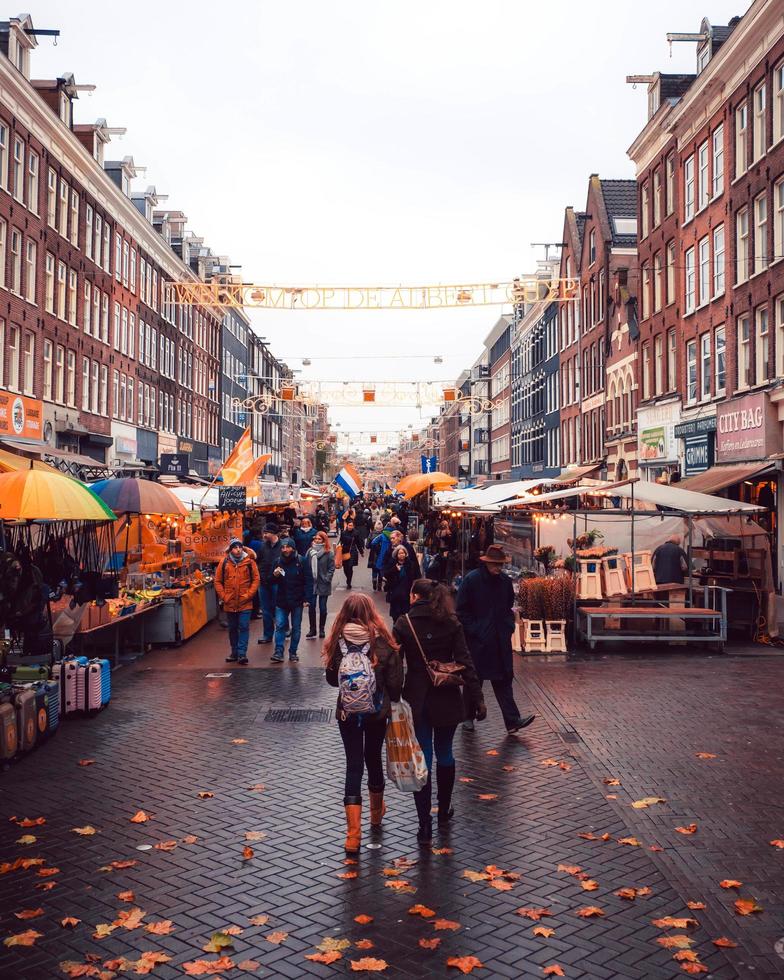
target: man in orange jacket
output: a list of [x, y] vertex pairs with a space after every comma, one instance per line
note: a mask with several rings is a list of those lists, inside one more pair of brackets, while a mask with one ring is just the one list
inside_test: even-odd
[[246, 666], [248, 662], [247, 653], [250, 621], [254, 596], [259, 588], [259, 573], [254, 552], [244, 547], [241, 540], [235, 538], [231, 540], [225, 556], [216, 569], [215, 580], [216, 593], [226, 613], [231, 653], [226, 659], [227, 663], [235, 662]]

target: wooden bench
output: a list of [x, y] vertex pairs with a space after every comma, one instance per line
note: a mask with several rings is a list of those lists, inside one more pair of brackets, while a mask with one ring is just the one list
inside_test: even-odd
[[[579, 633], [593, 651], [598, 641], [660, 641], [668, 639], [693, 642], [707, 642], [715, 645], [717, 649], [723, 650], [726, 639], [726, 602], [722, 589], [722, 600], [720, 609], [691, 607], [680, 605], [661, 606], [657, 605], [633, 606], [620, 605], [589, 607], [584, 606], [578, 609], [578, 617], [585, 617], [585, 628], [579, 628]], [[671, 625], [676, 619], [687, 625], [685, 629], [657, 629], [645, 633], [628, 629], [594, 628], [594, 621], [609, 618], [624, 620], [647, 620], [668, 621]], [[688, 630], [689, 624], [697, 628]], [[705, 627], [698, 631], [697, 627]]]

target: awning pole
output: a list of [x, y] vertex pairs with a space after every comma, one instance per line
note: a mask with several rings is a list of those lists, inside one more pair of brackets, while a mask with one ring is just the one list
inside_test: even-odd
[[573, 641], [576, 649], [578, 641], [577, 589], [579, 578], [579, 574], [578, 561], [576, 553], [577, 525], [577, 510], [575, 509], [573, 516], [572, 556], [573, 560], [574, 595], [573, 602]]
[[692, 547], [693, 525], [693, 516], [689, 513], [688, 520], [688, 535], [687, 556], [689, 580], [689, 606], [693, 606], [693, 582], [692, 559]]
[[632, 559], [631, 564], [631, 583], [632, 603], [634, 606], [635, 590], [635, 560], [636, 556], [635, 549], [635, 524], [634, 501], [634, 483], [631, 483], [630, 489], [631, 499], [631, 555]]

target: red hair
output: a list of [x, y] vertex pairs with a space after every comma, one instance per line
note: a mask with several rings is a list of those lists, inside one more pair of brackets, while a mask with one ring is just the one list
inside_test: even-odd
[[380, 638], [393, 650], [397, 650], [399, 645], [393, 638], [389, 629], [377, 610], [371, 598], [367, 594], [356, 592], [346, 598], [334, 622], [324, 645], [322, 654], [324, 662], [327, 666], [333, 665], [338, 655], [339, 641], [346, 623], [358, 623], [367, 629], [370, 635], [371, 653]]
[[317, 540], [323, 542], [325, 552], [331, 552], [331, 545], [329, 537], [327, 533], [323, 531], [319, 531], [313, 538], [314, 543]]

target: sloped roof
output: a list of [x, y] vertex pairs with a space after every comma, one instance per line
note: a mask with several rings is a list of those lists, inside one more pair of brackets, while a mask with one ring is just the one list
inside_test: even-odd
[[604, 179], [600, 181], [602, 193], [610, 225], [613, 246], [624, 247], [635, 247], [637, 243], [637, 235], [629, 232], [625, 226], [616, 226], [616, 219], [626, 218], [637, 220], [637, 182], [633, 179], [624, 180], [618, 179]]
[[580, 251], [582, 247], [584, 235], [584, 230], [588, 216], [587, 212], [576, 212], [575, 215]]

